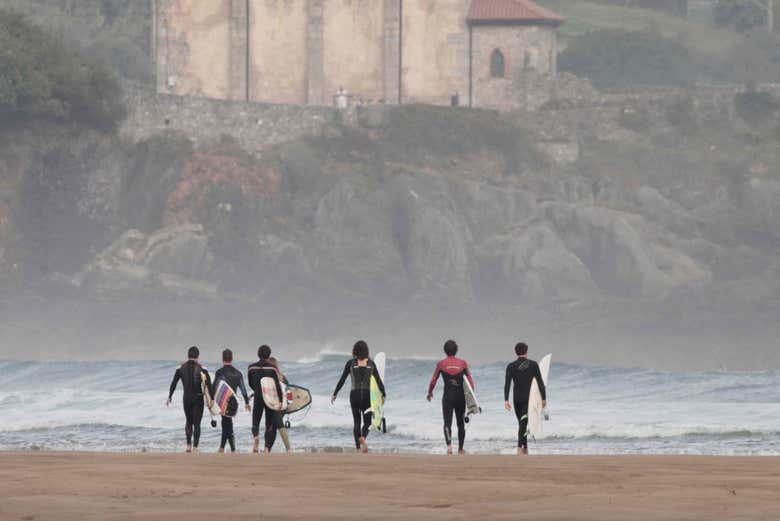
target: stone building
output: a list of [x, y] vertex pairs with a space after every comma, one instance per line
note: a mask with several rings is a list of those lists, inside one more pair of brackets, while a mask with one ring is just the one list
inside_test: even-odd
[[351, 102], [415, 103], [448, 104], [455, 100], [466, 106], [505, 108], [520, 104], [523, 74], [555, 75], [556, 29], [563, 19], [529, 0], [151, 0], [154, 15], [153, 38], [158, 92], [214, 98], [290, 104], [331, 105], [336, 92], [346, 91]]

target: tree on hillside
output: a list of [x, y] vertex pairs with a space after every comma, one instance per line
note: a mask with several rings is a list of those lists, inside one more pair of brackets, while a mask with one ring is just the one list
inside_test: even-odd
[[653, 84], [658, 85], [686, 83], [691, 77], [692, 61], [689, 50], [681, 43], [668, 39], [653, 31], [626, 31], [615, 29], [604, 29], [595, 31], [575, 38], [564, 51], [559, 54], [558, 63], [559, 70], [588, 78], [598, 88], [607, 88], [635, 84]]
[[767, 27], [769, 32], [774, 32], [775, 20], [774, 0], [717, 0], [714, 12], [714, 18], [716, 23], [720, 25], [733, 27], [741, 31], [747, 31], [762, 25]]
[[20, 14], [0, 9], [0, 117], [0, 122], [9, 122], [42, 118], [61, 121], [73, 121], [99, 128], [112, 128], [124, 117], [125, 113], [121, 88], [117, 80], [103, 67], [87, 61], [76, 51], [64, 45], [62, 41], [31, 23]]

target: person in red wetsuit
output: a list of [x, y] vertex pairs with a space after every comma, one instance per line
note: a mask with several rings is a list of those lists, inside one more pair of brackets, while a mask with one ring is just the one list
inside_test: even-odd
[[447, 357], [438, 362], [430, 382], [427, 397], [430, 402], [440, 374], [444, 382], [444, 390], [442, 398], [442, 404], [444, 424], [444, 433], [448, 454], [452, 454], [452, 439], [451, 426], [452, 428], [453, 412], [457, 421], [459, 454], [464, 454], [465, 428], [464, 416], [466, 408], [463, 379], [467, 377], [473, 389], [474, 383], [467, 362], [455, 356], [458, 350], [458, 344], [453, 340], [447, 340], [444, 345], [444, 350]]

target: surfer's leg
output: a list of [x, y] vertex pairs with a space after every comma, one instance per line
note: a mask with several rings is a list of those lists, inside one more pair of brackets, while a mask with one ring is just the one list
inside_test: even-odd
[[221, 430], [220, 451], [224, 451], [226, 445], [232, 428], [232, 419], [226, 416], [221, 416]]
[[192, 412], [193, 426], [193, 448], [198, 448], [201, 431], [201, 424], [203, 413], [204, 408], [204, 404], [203, 400], [199, 400], [194, 403]]
[[289, 439], [288, 431], [284, 423], [284, 415], [280, 412], [275, 412], [279, 435], [285, 447], [286, 452], [291, 452], [291, 445]]
[[252, 427], [251, 431], [254, 439], [253, 452], [257, 453], [259, 450], [259, 427], [265, 407], [263, 402], [255, 399], [253, 406], [252, 415]]
[[266, 414], [265, 435], [265, 448], [266, 452], [270, 452], [275, 442], [277, 432], [276, 411], [269, 409], [264, 413]]
[[528, 399], [515, 401], [515, 412], [519, 423], [518, 434], [518, 449], [522, 449], [523, 452], [527, 451], [528, 446], [527, 441], [528, 416], [527, 405]]
[[457, 427], [458, 431], [458, 438], [459, 452], [463, 453], [466, 431], [464, 418], [465, 416], [465, 397], [462, 402], [455, 404], [454, 409], [456, 420]]
[[185, 431], [187, 447], [187, 451], [190, 451], [192, 446], [193, 421], [191, 404], [185, 401], [184, 400], [183, 406], [186, 420], [185, 427]]
[[227, 417], [229, 431], [227, 439], [231, 450], [231, 452], [235, 452], [236, 448], [235, 443], [235, 438], [234, 429], [233, 418]]
[[451, 431], [454, 407], [446, 395], [442, 396], [443, 424], [443, 430], [446, 444], [448, 448], [448, 454], [451, 454], [452, 450], [451, 448], [452, 440]]
[[350, 394], [350, 403], [353, 419], [353, 435], [356, 447], [356, 449], [360, 449], [361, 428], [362, 414], [359, 392], [353, 390]]
[[369, 391], [361, 391], [361, 410], [363, 411], [362, 416], [363, 423], [361, 431], [361, 436], [359, 439], [361, 452], [365, 453], [368, 452], [368, 446], [366, 441], [370, 428], [373, 423], [373, 412], [371, 409], [371, 400]]

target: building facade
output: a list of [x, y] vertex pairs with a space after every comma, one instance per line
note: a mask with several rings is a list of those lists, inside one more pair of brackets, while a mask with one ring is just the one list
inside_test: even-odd
[[151, 0], [154, 17], [153, 40], [159, 92], [271, 103], [331, 105], [337, 92], [346, 92], [352, 102], [458, 104], [502, 108], [518, 103], [523, 74], [555, 74], [556, 27], [564, 20], [529, 0]]

